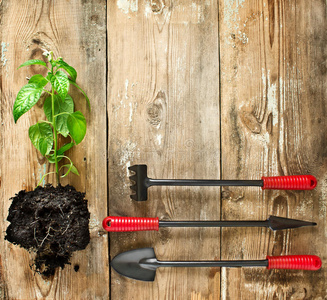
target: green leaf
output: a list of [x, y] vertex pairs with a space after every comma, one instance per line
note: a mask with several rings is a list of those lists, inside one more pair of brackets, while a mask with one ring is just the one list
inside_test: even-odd
[[84, 116], [80, 111], [76, 111], [68, 116], [67, 123], [68, 128], [70, 133], [76, 144], [79, 144], [83, 139], [86, 133], [86, 120]]
[[31, 126], [29, 129], [29, 136], [33, 144], [41, 153], [44, 156], [49, 154], [53, 146], [53, 134], [51, 126], [47, 123], [42, 122]]
[[75, 69], [69, 65], [64, 61], [61, 58], [58, 63], [59, 68], [58, 69], [62, 68], [68, 73], [71, 78], [72, 81], [75, 82], [77, 77], [77, 73]]
[[42, 86], [42, 89], [48, 82], [49, 81], [40, 74], [35, 74], [37, 75], [32, 76], [29, 81], [28, 83], [31, 84], [35, 84], [39, 86]]
[[89, 109], [91, 109], [90, 102], [90, 101], [86, 94], [79, 85], [77, 85], [74, 81], [70, 80], [69, 81], [69, 82], [80, 90], [83, 94], [86, 99], [87, 103], [88, 103]]
[[[70, 95], [66, 95], [65, 101], [62, 100], [58, 95], [54, 95], [54, 111], [55, 115], [56, 115], [60, 114], [62, 115], [60, 115], [56, 117], [56, 127], [57, 131], [65, 137], [67, 137], [69, 133], [69, 131], [67, 125], [67, 119], [69, 114], [74, 112], [74, 104], [73, 100]], [[51, 97], [47, 97], [44, 103], [44, 111], [47, 118], [51, 123], [52, 121], [52, 102]], [[66, 114], [61, 114], [62, 113], [68, 113]]]
[[50, 146], [49, 141], [47, 138], [41, 137], [40, 137], [38, 141], [38, 147], [36, 147], [41, 153], [44, 156], [48, 154], [52, 148], [52, 146]]
[[34, 65], [42, 65], [46, 67], [46, 63], [42, 60], [34, 59], [30, 60], [29, 60], [20, 65], [17, 69], [18, 69], [25, 66]]
[[13, 109], [13, 113], [15, 124], [19, 118], [25, 113], [33, 107], [38, 101], [43, 91], [43, 86], [44, 88], [43, 81], [42, 86], [40, 82], [39, 84], [33, 83], [29, 83], [21, 88], [22, 89], [18, 92], [14, 105]]
[[[51, 96], [45, 99], [43, 107], [45, 115], [46, 115], [47, 119], [51, 122], [52, 122], [52, 103]], [[57, 113], [55, 108], [55, 114]], [[57, 96], [56, 94], [55, 97]], [[56, 106], [55, 107], [56, 109]]]
[[75, 144], [72, 142], [70, 143], [68, 143], [63, 146], [59, 149], [57, 151], [57, 155], [63, 155], [64, 153], [65, 152], [72, 148]]
[[[57, 156], [62, 156], [67, 151], [75, 145], [74, 143], [68, 143], [66, 144], [59, 149], [57, 151]], [[54, 154], [52, 154], [47, 157], [50, 163], [55, 163]], [[64, 157], [58, 157], [58, 163], [62, 158]]]
[[49, 72], [47, 77], [49, 81], [50, 81], [54, 88], [62, 99], [65, 100], [67, 94], [69, 89], [69, 81], [68, 77], [66, 73], [62, 71], [57, 71], [56, 74], [50, 73]]
[[68, 170], [65, 174], [61, 176], [62, 178], [65, 177], [71, 172], [79, 176], [80, 175], [76, 167], [72, 164], [65, 164], [67, 165], [63, 165], [61, 168], [65, 167], [69, 169]]
[[73, 165], [71, 169], [71, 172], [79, 176], [80, 175], [76, 167]]

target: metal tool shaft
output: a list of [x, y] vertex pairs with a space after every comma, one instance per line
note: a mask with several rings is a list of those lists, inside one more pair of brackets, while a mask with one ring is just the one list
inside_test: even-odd
[[159, 227], [269, 227], [269, 221], [267, 220], [265, 221], [159, 221]]
[[213, 180], [191, 179], [153, 179], [149, 178], [144, 182], [147, 187], [159, 185], [162, 186], [254, 186], [263, 187], [263, 184], [264, 186], [263, 180]]
[[268, 267], [268, 260], [251, 260], [219, 261], [159, 261], [156, 259], [151, 258], [149, 259], [145, 259], [140, 261], [140, 266], [147, 268], [152, 267], [150, 268], [167, 267]]
[[267, 220], [231, 220], [195, 221], [186, 220], [172, 221], [162, 221], [157, 218], [129, 217], [109, 216], [103, 220], [103, 228], [109, 232], [138, 231], [143, 231], [154, 230], [158, 231], [160, 227], [268, 227], [273, 230], [278, 230], [303, 227], [306, 226], [315, 226], [317, 223], [274, 216], [270, 216]]

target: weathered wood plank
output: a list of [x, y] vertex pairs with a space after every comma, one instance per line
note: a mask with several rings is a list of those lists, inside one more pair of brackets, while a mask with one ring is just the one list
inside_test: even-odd
[[[320, 255], [326, 264], [326, 212], [325, 208], [326, 182], [326, 121], [324, 116], [326, 111], [326, 3], [318, 1], [224, 1], [219, 1], [220, 15], [222, 136], [222, 178], [259, 178], [263, 175], [313, 174], [318, 178], [319, 184], [315, 191], [295, 192], [271, 191], [263, 191], [252, 188], [224, 188], [222, 196], [222, 219], [264, 219], [271, 214], [301, 219], [318, 221], [318, 227], [273, 233], [264, 229], [237, 229], [223, 230], [221, 244], [221, 259], [263, 259], [266, 255], [309, 254]], [[326, 270], [324, 266], [319, 272], [288, 271], [269, 271], [256, 268], [237, 270], [227, 269], [222, 271], [222, 299], [321, 299], [326, 297]]]
[[[31, 257], [26, 251], [3, 240], [7, 223], [2, 221], [0, 226], [1, 268], [1, 293], [4, 298], [13, 299], [107, 299], [109, 294], [108, 255], [107, 235], [102, 234], [101, 221], [106, 214], [107, 207], [106, 158], [106, 1], [98, 1], [1, 1], [1, 30], [2, 34], [1, 85], [1, 158], [0, 165], [1, 187], [1, 218], [5, 221], [10, 203], [9, 198], [21, 189], [33, 189], [42, 176], [49, 168], [45, 161], [33, 148], [27, 134], [28, 127], [44, 116], [39, 106], [33, 109], [14, 126], [12, 115], [12, 108], [17, 92], [26, 81], [25, 77], [38, 73], [42, 68], [32, 67], [16, 70], [21, 63], [32, 58], [42, 59], [42, 47], [54, 51], [55, 56], [63, 56], [68, 63], [75, 67], [78, 73], [77, 82], [84, 88], [92, 103], [92, 111], [88, 112], [83, 96], [77, 90], [71, 89], [76, 106], [86, 114], [88, 122], [88, 131], [85, 141], [69, 153], [81, 174], [81, 177], [71, 177], [62, 183], [72, 183], [79, 190], [85, 193], [89, 201], [91, 241], [86, 250], [73, 254], [71, 266], [66, 266], [64, 270], [59, 270], [51, 280], [45, 280], [30, 269]], [[80, 266], [78, 272], [73, 271], [76, 265]], [[49, 178], [49, 182], [54, 182]]]
[[[220, 152], [219, 131], [219, 84], [217, 3], [213, 1], [117, 1], [108, 3], [109, 83], [108, 87], [109, 95], [108, 113], [109, 117], [109, 198], [111, 215], [132, 216], [157, 216], [164, 220], [199, 219], [218, 219], [220, 214], [219, 189], [211, 188], [172, 188], [154, 187], [150, 189], [148, 201], [138, 203], [129, 199], [129, 166], [138, 163], [147, 163], [149, 176], [155, 178], [219, 178], [219, 156]], [[157, 277], [154, 283], [137, 282], [120, 276], [113, 271], [111, 273], [111, 299], [217, 299], [219, 295], [219, 269], [167, 269], [157, 270]], [[179, 260], [219, 259], [219, 229], [175, 229], [160, 229], [159, 232], [117, 233], [110, 234], [111, 257], [130, 249], [148, 246], [153, 246], [159, 259]]]
[[[88, 131], [86, 141], [70, 154], [83, 176], [68, 179], [79, 189], [86, 192], [91, 212], [91, 243], [86, 250], [75, 254], [72, 259], [72, 265], [57, 273], [51, 281], [45, 281], [30, 270], [31, 254], [2, 240], [8, 222], [0, 222], [0, 298], [7, 299], [107, 299], [109, 291], [107, 237], [101, 230], [101, 220], [107, 213], [107, 185], [106, 154], [108, 150], [110, 211], [111, 215], [157, 216], [161, 219], [218, 219], [221, 213], [222, 219], [265, 219], [270, 214], [317, 221], [318, 227], [273, 233], [265, 229], [223, 229], [220, 247], [220, 231], [213, 229], [162, 229], [157, 233], [139, 233], [111, 234], [111, 256], [132, 248], [154, 246], [159, 259], [262, 259], [268, 254], [318, 254], [326, 262], [326, 187], [327, 183], [326, 138], [326, 3], [315, 1], [219, 1], [220, 34], [218, 30], [218, 5], [213, 1], [114, 1], [108, 3], [108, 98], [109, 133], [106, 132], [106, 39], [106, 1], [29, 1], [11, 2], [3, 0], [0, 4], [1, 15], [0, 110], [0, 187], [2, 220], [6, 218], [11, 196], [21, 188], [32, 189], [49, 167], [28, 141], [27, 128], [43, 115], [39, 108], [34, 109], [14, 127], [11, 110], [17, 91], [26, 82], [24, 78], [40, 71], [38, 67], [15, 70], [20, 63], [30, 58], [41, 58], [41, 47], [49, 48], [75, 66], [79, 74], [78, 81], [95, 104], [89, 114], [80, 94], [73, 89], [73, 97], [82, 103], [78, 106], [88, 117]], [[259, 299], [317, 299], [326, 297], [326, 271], [324, 267], [320, 272], [270, 271], [255, 269], [213, 269], [204, 270], [170, 269], [158, 271], [156, 283], [148, 284], [123, 278], [112, 272], [112, 299]], [[263, 175], [313, 173], [318, 179], [318, 186], [314, 192], [261, 191], [254, 188], [222, 188], [222, 208], [220, 213], [219, 188], [151, 188], [148, 202], [136, 203], [129, 199], [128, 166], [135, 163], [148, 163], [150, 177], [216, 178], [220, 176], [220, 158], [219, 65], [218, 34], [220, 35], [222, 130], [222, 178], [259, 178]], [[72, 268], [76, 265], [81, 266], [76, 274]]]

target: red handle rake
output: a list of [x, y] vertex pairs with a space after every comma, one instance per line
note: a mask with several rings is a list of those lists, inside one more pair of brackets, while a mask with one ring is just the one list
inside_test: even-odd
[[147, 200], [147, 191], [149, 187], [154, 186], [257, 186], [263, 189], [297, 190], [311, 190], [315, 188], [317, 184], [317, 180], [314, 176], [310, 175], [279, 176], [275, 177], [262, 177], [261, 180], [214, 180], [192, 179], [152, 179], [147, 176], [147, 165], [133, 165], [128, 169], [136, 174], [130, 176], [130, 180], [135, 183], [130, 187], [135, 193], [130, 196], [132, 200], [143, 201]]

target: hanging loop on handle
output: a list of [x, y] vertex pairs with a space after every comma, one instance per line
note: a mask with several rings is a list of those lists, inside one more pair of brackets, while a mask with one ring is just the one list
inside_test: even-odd
[[266, 177], [262, 177], [263, 183], [262, 189], [269, 189], [290, 190], [311, 190], [315, 188], [317, 184], [317, 180], [314, 176], [310, 175], [295, 175], [291, 176], [286, 176]]
[[267, 256], [268, 264], [267, 270], [268, 269], [291, 269], [312, 270], [318, 270], [321, 268], [322, 264], [321, 260], [318, 256], [312, 255], [290, 255], [288, 256]]

